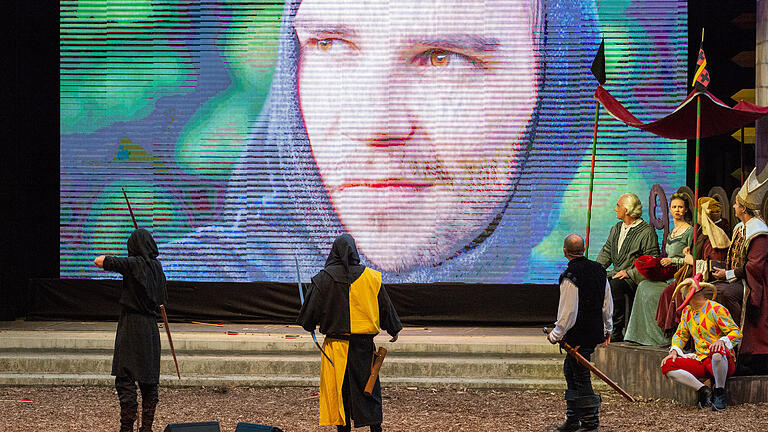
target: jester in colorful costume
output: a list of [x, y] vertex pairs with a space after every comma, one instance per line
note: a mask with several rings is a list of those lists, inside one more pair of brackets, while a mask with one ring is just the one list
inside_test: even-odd
[[[661, 362], [662, 373], [677, 383], [697, 389], [698, 405], [701, 409], [710, 407], [714, 411], [726, 410], [725, 382], [735, 371], [734, 347], [741, 341], [742, 333], [725, 307], [707, 298], [707, 292], [711, 291], [714, 298], [715, 287], [711, 284], [700, 281], [701, 273], [683, 281], [678, 288], [684, 291], [690, 290], [683, 305], [684, 309], [676, 332], [673, 336], [669, 353]], [[684, 354], [683, 349], [690, 338], [693, 342], [694, 352]], [[700, 380], [701, 379], [714, 379], [713, 391]]]

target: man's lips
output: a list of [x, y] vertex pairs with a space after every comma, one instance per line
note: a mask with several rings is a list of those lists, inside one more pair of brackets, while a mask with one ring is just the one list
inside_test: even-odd
[[389, 178], [385, 179], [372, 179], [366, 180], [356, 179], [344, 182], [336, 189], [340, 191], [348, 188], [361, 187], [365, 187], [377, 189], [390, 188], [398, 188], [422, 190], [433, 186], [433, 183], [421, 180], [417, 180], [393, 178]]

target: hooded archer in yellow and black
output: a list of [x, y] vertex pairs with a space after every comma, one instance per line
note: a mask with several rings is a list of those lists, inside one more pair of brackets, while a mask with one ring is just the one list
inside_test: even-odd
[[320, 426], [339, 425], [341, 430], [349, 430], [351, 417], [356, 427], [371, 426], [371, 430], [379, 430], [382, 419], [381, 389], [378, 379], [371, 396], [365, 396], [363, 390], [369, 376], [375, 347], [373, 339], [382, 329], [394, 337], [402, 328], [399, 318], [381, 282], [381, 273], [361, 265], [354, 239], [347, 233], [336, 238], [323, 270], [313, 277], [297, 322], [307, 331], [313, 331], [318, 324], [320, 332], [326, 335], [323, 349], [333, 362], [333, 366], [325, 357], [321, 357], [320, 414]]

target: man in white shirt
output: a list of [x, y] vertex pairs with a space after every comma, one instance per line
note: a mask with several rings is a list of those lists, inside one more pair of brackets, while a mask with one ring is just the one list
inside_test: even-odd
[[[635, 259], [643, 255], [658, 257], [660, 253], [657, 234], [653, 227], [641, 219], [642, 205], [638, 197], [631, 193], [626, 193], [620, 196], [615, 209], [616, 217], [621, 221], [612, 227], [605, 244], [599, 253], [595, 260], [605, 268], [614, 267], [607, 274], [610, 278], [610, 284], [614, 305], [612, 342], [623, 341], [623, 326], [629, 319], [629, 315], [625, 316], [625, 310], [631, 305], [637, 285], [643, 278], [634, 266]], [[626, 304], [625, 297], [629, 297], [630, 305]]]
[[[565, 256], [569, 261], [567, 268], [560, 277], [560, 296], [557, 320], [554, 329], [548, 334], [548, 340], [553, 344], [562, 340], [574, 347], [579, 346], [578, 352], [588, 361], [598, 343], [607, 344], [612, 330], [613, 303], [606, 272], [601, 264], [584, 257], [584, 239], [576, 234], [571, 234], [565, 238], [563, 250]], [[567, 406], [565, 422], [556, 428], [560, 431], [590, 431], [597, 430], [599, 423], [600, 396], [595, 394], [591, 382], [590, 371], [570, 356], [566, 356], [564, 363], [564, 373], [567, 384], [565, 395]]]

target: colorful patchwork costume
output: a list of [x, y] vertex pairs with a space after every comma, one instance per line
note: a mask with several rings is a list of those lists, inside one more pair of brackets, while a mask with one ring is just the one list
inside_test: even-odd
[[[741, 341], [742, 333], [725, 307], [711, 300], [706, 300], [701, 308], [695, 310], [689, 303], [683, 311], [678, 329], [672, 339], [670, 352], [676, 351], [678, 356], [675, 360], [669, 359], [662, 366], [662, 372], [668, 377], [682, 384], [695, 388], [699, 393], [699, 401], [700, 407], [710, 406], [709, 399], [709, 388], [695, 378], [712, 378], [715, 382], [715, 401], [722, 394], [723, 404], [725, 379], [735, 373], [735, 365], [733, 348]], [[695, 352], [685, 354], [682, 349], [691, 337]], [[718, 340], [724, 341], [725, 349], [711, 351], [710, 346]]]

